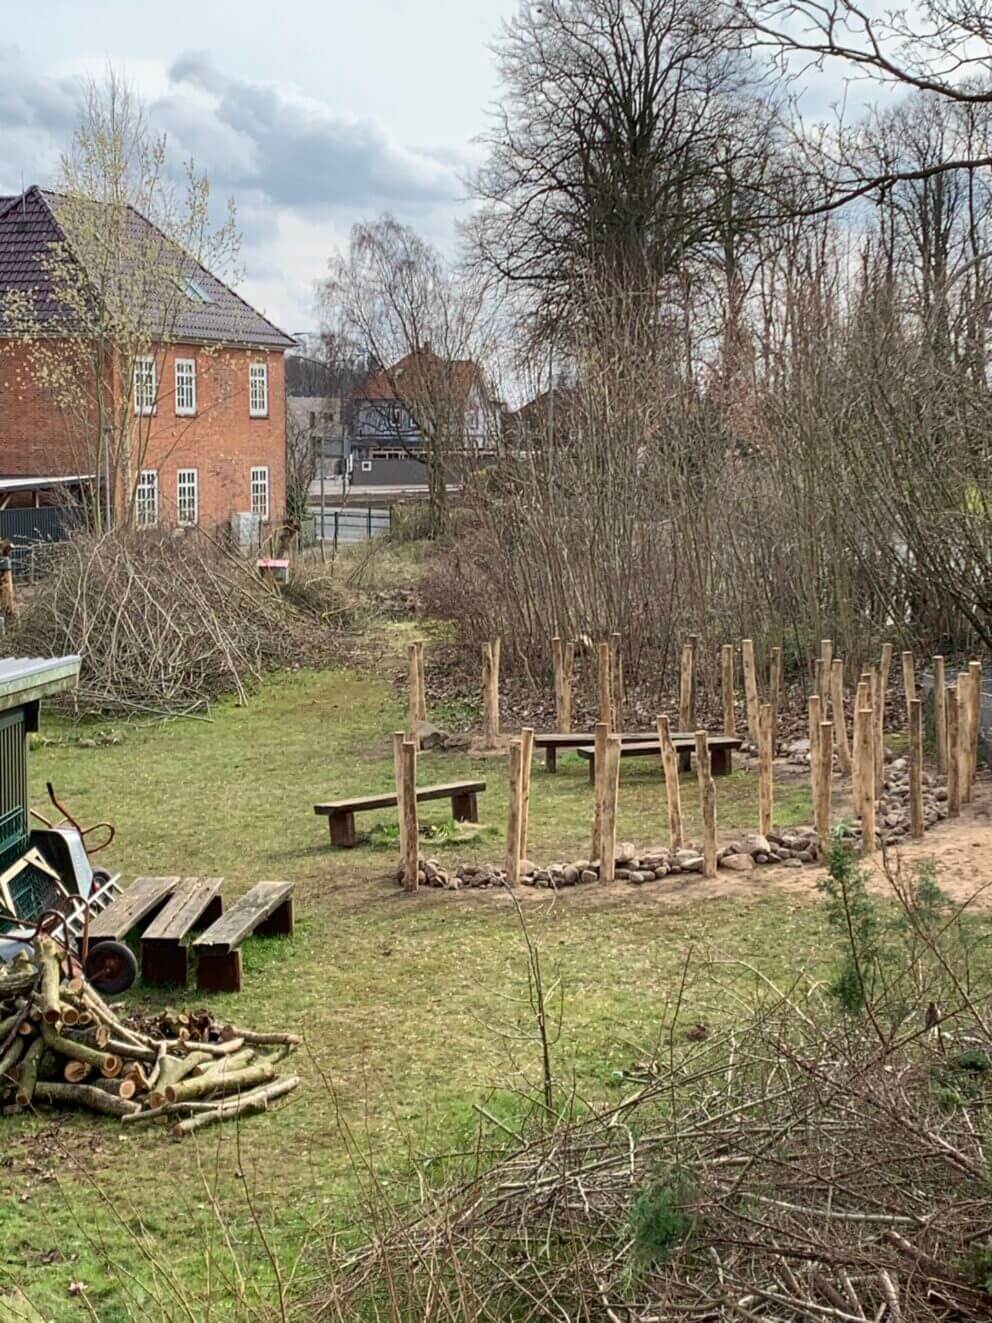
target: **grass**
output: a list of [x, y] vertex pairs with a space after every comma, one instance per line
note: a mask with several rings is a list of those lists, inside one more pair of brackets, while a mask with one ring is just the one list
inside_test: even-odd
[[[304, 1290], [321, 1270], [320, 1238], [345, 1231], [359, 1184], [346, 1136], [388, 1178], [408, 1171], [411, 1157], [464, 1143], [482, 1102], [501, 1119], [515, 1114], [535, 1077], [537, 1054], [528, 1037], [526, 960], [515, 910], [501, 893], [404, 893], [386, 878], [394, 858], [380, 846], [396, 814], [364, 816], [374, 841], [348, 852], [329, 850], [325, 822], [311, 811], [315, 800], [392, 786], [391, 731], [403, 724], [399, 697], [380, 679], [330, 671], [273, 678], [248, 708], [220, 705], [209, 721], [74, 728], [49, 718], [43, 732], [51, 741], [32, 755], [32, 793], [41, 808], [47, 779], [83, 824], [110, 816], [119, 832], [105, 863], [125, 872], [221, 875], [229, 896], [265, 877], [296, 880], [298, 928], [293, 939], [248, 942], [242, 994], [185, 997], [237, 1022], [303, 1032], [307, 1043], [296, 1062], [305, 1084], [285, 1109], [180, 1145], [156, 1131], [124, 1134], [111, 1124], [75, 1115], [5, 1118], [0, 1181], [0, 1319], [223, 1319], [240, 1317], [233, 1298], [273, 1299], [271, 1255], [292, 1290]], [[730, 879], [726, 898], [664, 901], [664, 884], [600, 895], [593, 887], [553, 898], [528, 892], [524, 912], [546, 963], [561, 975], [565, 1016], [555, 1066], [586, 1098], [610, 1096], [622, 1071], [645, 1054], [659, 1033], [691, 947], [785, 977], [817, 949], [822, 924], [817, 908], [773, 890], [760, 901], [737, 899]], [[587, 851], [592, 799], [585, 762], [565, 756], [554, 778], [534, 767], [529, 855], [544, 862]], [[446, 842], [444, 829], [430, 847], [442, 860], [499, 860], [506, 804], [506, 759], [422, 754], [422, 780], [484, 776], [483, 824], [473, 839]], [[643, 845], [664, 839], [665, 799], [658, 770], [649, 762], [622, 767], [620, 835]], [[756, 978], [745, 966], [718, 965], [686, 986], [686, 1016], [709, 1024], [725, 1019]], [[737, 773], [717, 782], [720, 828], [755, 824], [755, 778]], [[781, 824], [808, 819], [806, 791], [782, 788], [775, 807]], [[699, 820], [694, 776], [683, 779], [683, 803], [690, 835]], [[183, 998], [139, 986], [131, 996], [151, 1006]], [[445, 804], [423, 805], [425, 819], [443, 828], [450, 813]], [[226, 1281], [238, 1261], [242, 1284]]]

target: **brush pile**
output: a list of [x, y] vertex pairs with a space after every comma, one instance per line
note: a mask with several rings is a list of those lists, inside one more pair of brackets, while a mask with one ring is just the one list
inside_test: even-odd
[[5, 1115], [43, 1104], [75, 1106], [119, 1118], [124, 1123], [155, 1122], [181, 1137], [215, 1123], [263, 1110], [298, 1087], [296, 1075], [279, 1077], [277, 1067], [301, 1040], [292, 1033], [260, 1033], [216, 1024], [206, 1011], [187, 1014], [168, 1011], [139, 1025], [118, 1016], [83, 977], [62, 978], [57, 948], [49, 937], [37, 938], [33, 957], [21, 953], [9, 967], [0, 965], [0, 1105]]

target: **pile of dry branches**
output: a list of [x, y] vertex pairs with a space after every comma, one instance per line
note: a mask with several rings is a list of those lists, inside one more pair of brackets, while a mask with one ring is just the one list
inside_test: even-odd
[[332, 637], [260, 578], [250, 563], [195, 529], [178, 536], [155, 528], [136, 532], [122, 529], [102, 534], [82, 533], [63, 543], [50, 559], [48, 574], [26, 598], [19, 619], [4, 639], [4, 651], [12, 655], [82, 655], [80, 686], [72, 701], [85, 710], [171, 715], [201, 710], [221, 695], [235, 693], [241, 700], [267, 669], [326, 659]]
[[215, 1025], [208, 1015], [165, 1014], [149, 1032], [121, 1019], [84, 978], [62, 979], [56, 944], [46, 936], [36, 939], [33, 957], [21, 953], [9, 968], [0, 965], [0, 1107], [10, 1114], [42, 1104], [73, 1106], [120, 1118], [123, 1123], [150, 1121], [169, 1127], [178, 1138], [209, 1125], [263, 1110], [298, 1087], [298, 1076], [278, 1077], [277, 1063], [301, 1041], [293, 1034], [256, 1032]]
[[956, 917], [911, 930], [891, 977], [878, 978], [871, 925], [860, 925], [858, 904], [849, 907], [858, 973], [872, 993], [858, 1014], [838, 1007], [838, 986], [806, 985], [774, 994], [747, 1025], [721, 1036], [683, 1032], [676, 1019], [664, 1049], [636, 1074], [636, 1090], [618, 1107], [558, 1124], [509, 1152], [481, 1176], [429, 1198], [417, 1211], [382, 1223], [376, 1241], [348, 1259], [323, 1303], [324, 1316], [464, 1320], [609, 1320], [613, 1323], [695, 1323], [733, 1319], [765, 1323], [946, 1323], [992, 1317], [992, 1188], [986, 1144], [992, 1065], [989, 1023], [975, 993], [977, 970], [953, 963], [943, 942]]

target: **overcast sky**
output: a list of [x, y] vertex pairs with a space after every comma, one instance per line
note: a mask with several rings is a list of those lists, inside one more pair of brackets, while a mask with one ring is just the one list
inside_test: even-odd
[[389, 210], [445, 248], [453, 243], [454, 222], [467, 208], [459, 177], [478, 155], [472, 141], [485, 126], [485, 113], [496, 92], [489, 43], [517, 0], [430, 0], [420, 5], [402, 0], [293, 0], [208, 0], [171, 12], [141, 0], [40, 0], [16, 6], [6, 0], [0, 29], [0, 193], [19, 191], [21, 181], [47, 183], [55, 177], [59, 149], [71, 138], [81, 83], [113, 64], [145, 99], [154, 128], [166, 132], [181, 158], [194, 157], [221, 196], [234, 196], [244, 237], [242, 293], [290, 332], [314, 327], [313, 286], [355, 220]]

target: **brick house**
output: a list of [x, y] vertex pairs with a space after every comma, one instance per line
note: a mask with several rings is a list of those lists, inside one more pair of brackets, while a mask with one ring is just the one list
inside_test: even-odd
[[[132, 501], [137, 523], [225, 525], [236, 512], [252, 512], [264, 522], [279, 521], [285, 507], [285, 438], [284, 353], [296, 343], [204, 268], [182, 255], [182, 299], [178, 314], [170, 318], [168, 334], [150, 343], [126, 374], [114, 363], [108, 369], [108, 398], [118, 398], [121, 390], [133, 391], [133, 428], [141, 437], [138, 460], [95, 473], [94, 451], [100, 431], [86, 415], [86, 403], [70, 411], [39, 378], [37, 351], [28, 340], [0, 329], [0, 478], [66, 474], [84, 475], [107, 494], [107, 504], [118, 511]], [[0, 198], [0, 301], [12, 295], [30, 300], [40, 337], [54, 345], [67, 341], [44, 254], [67, 242], [59, 221], [60, 196], [34, 187], [16, 198]], [[158, 243], [171, 262], [178, 250], [144, 218], [132, 211], [127, 222], [142, 239]]]

